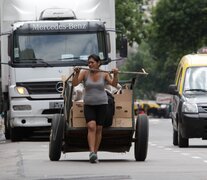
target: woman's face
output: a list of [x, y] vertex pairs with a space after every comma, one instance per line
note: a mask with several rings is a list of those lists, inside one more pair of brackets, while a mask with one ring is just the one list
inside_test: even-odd
[[98, 69], [100, 65], [100, 62], [95, 61], [93, 58], [91, 58], [88, 60], [88, 64], [89, 68]]

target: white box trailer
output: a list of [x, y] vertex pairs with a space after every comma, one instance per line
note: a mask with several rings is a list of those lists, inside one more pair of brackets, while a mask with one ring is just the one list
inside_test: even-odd
[[37, 128], [50, 127], [52, 118], [54, 114], [59, 112], [63, 103], [63, 99], [61, 95], [61, 91], [63, 87], [62, 76], [69, 76], [73, 71], [73, 66], [87, 66], [86, 60], [89, 54], [94, 53], [100, 56], [103, 64], [102, 69], [107, 70], [116, 66], [116, 62], [110, 60], [115, 58], [115, 0], [58, 0], [35, 0], [31, 1], [25, 0], [1, 0], [1, 68], [3, 107], [6, 138], [11, 138], [11, 140], [18, 140], [25, 132], [23, 131], [32, 128]]

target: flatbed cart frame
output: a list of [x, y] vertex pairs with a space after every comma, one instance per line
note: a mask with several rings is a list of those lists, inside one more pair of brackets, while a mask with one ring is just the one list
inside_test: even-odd
[[[115, 125], [103, 129], [102, 136], [102, 140], [100, 146], [99, 151], [118, 152], [118, 153], [125, 152], [129, 152], [133, 142], [134, 144], [134, 156], [136, 161], [145, 161], [147, 155], [148, 147], [149, 125], [148, 118], [146, 114], [141, 114], [137, 116], [135, 122], [134, 107], [134, 86], [137, 78], [133, 78], [133, 79], [129, 81], [119, 82], [121, 84], [127, 84], [130, 86], [127, 86], [132, 93], [131, 102], [131, 125], [127, 125], [127, 127], [124, 125], [118, 127]], [[65, 85], [63, 94], [64, 98], [64, 106], [60, 114], [55, 114], [52, 121], [49, 146], [49, 157], [51, 161], [58, 161], [61, 156], [61, 152], [65, 153], [70, 152], [80, 152], [89, 151], [87, 139], [87, 127], [73, 127], [72, 122], [71, 124], [72, 116], [71, 110], [73, 107], [73, 103], [72, 99], [73, 93], [73, 85], [72, 87], [71, 82], [68, 78], [63, 85]]]

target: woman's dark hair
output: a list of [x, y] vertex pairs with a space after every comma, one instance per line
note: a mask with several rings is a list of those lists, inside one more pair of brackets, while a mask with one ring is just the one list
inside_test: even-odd
[[101, 60], [99, 56], [95, 54], [92, 54], [88, 56], [88, 61], [91, 57], [92, 58], [97, 62], [101, 62]]

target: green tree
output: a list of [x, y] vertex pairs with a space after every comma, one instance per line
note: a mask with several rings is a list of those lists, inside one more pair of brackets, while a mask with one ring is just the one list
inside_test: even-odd
[[207, 45], [207, 0], [160, 0], [153, 12], [152, 23], [149, 28], [149, 36], [148, 38], [150, 46], [151, 51], [150, 52], [155, 62], [154, 73], [154, 86], [156, 90], [164, 92], [167, 90], [167, 86], [174, 81], [175, 71], [180, 58], [184, 55], [190, 53], [196, 52], [200, 47]]
[[[143, 24], [142, 17], [142, 12], [140, 7], [141, 7], [142, 0], [117, 0], [115, 1], [116, 11], [116, 30], [119, 31], [125, 35], [126, 35], [127, 38], [130, 46], [132, 46], [133, 42], [135, 42], [139, 44], [144, 35], [144, 32], [142, 28], [142, 22]], [[119, 33], [118, 38], [120, 35]]]
[[[125, 63], [123, 67], [122, 68], [123, 71], [136, 71], [134, 72], [141, 71], [142, 71], [143, 68], [147, 73], [150, 73], [146, 76], [147, 75], [138, 75], [136, 80], [137, 80], [135, 88], [135, 92], [137, 97], [142, 99], [144, 98], [148, 98], [153, 99], [155, 94], [155, 89], [152, 82], [154, 77], [155, 72], [152, 71], [154, 71], [155, 61], [153, 61], [150, 55], [149, 48], [149, 44], [144, 41], [142, 41], [142, 42], [138, 49], [137, 53], [131, 55]], [[125, 74], [120, 76], [121, 79], [130, 79], [136, 76], [132, 75], [129, 75]]]

